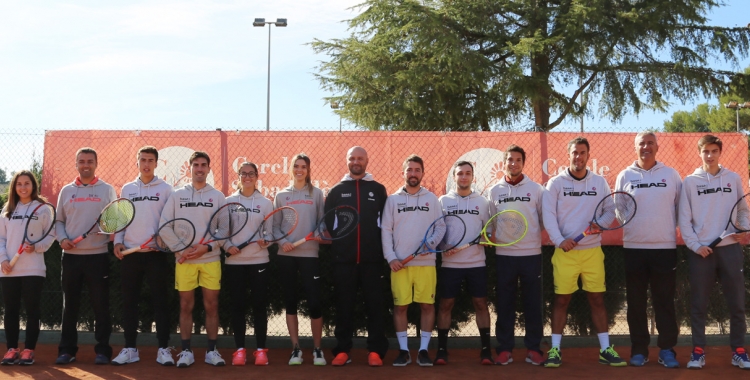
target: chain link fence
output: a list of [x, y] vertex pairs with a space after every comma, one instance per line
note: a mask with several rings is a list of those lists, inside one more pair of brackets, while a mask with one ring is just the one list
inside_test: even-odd
[[[367, 170], [392, 193], [402, 186], [401, 163], [412, 152], [425, 159], [424, 186], [439, 196], [454, 186], [450, 173], [451, 165], [459, 159], [475, 162], [475, 190], [486, 194], [503, 173], [502, 151], [512, 143], [519, 145], [528, 153], [524, 172], [533, 180], [542, 184], [567, 166], [566, 143], [579, 134], [568, 132], [484, 132], [302, 131], [296, 130], [266, 132], [216, 129], [125, 131], [103, 130], [75, 130], [41, 131], [7, 128], [0, 132], [6, 148], [0, 159], [0, 189], [5, 195], [13, 171], [34, 168], [42, 178], [42, 192], [55, 204], [61, 187], [76, 178], [75, 151], [87, 145], [97, 150], [99, 158], [97, 175], [118, 190], [138, 175], [135, 154], [142, 145], [155, 145], [160, 153], [156, 175], [178, 188], [189, 182], [187, 159], [194, 150], [205, 150], [212, 158], [212, 172], [207, 181], [227, 195], [232, 192], [237, 180], [236, 169], [244, 160], [258, 164], [260, 191], [270, 199], [288, 184], [292, 156], [303, 151], [312, 158], [311, 171], [313, 183], [325, 193], [346, 174], [345, 154], [349, 147], [359, 144], [368, 150], [370, 163]], [[605, 297], [611, 335], [627, 335], [625, 281], [621, 232], [608, 232], [603, 237], [607, 290]], [[636, 159], [633, 141], [636, 130], [622, 131], [583, 134], [591, 143], [590, 170], [604, 176], [613, 188], [617, 174]], [[60, 282], [61, 248], [56, 244], [46, 253], [47, 275], [41, 303], [43, 329], [60, 329], [63, 305]], [[660, 147], [659, 160], [678, 170], [683, 177], [701, 165], [695, 145], [701, 134], [658, 134]], [[281, 278], [275, 264], [276, 246], [271, 251], [271, 272], [269, 288], [269, 336], [287, 336], [280, 282], [293, 280]], [[724, 144], [723, 165], [741, 174], [746, 184], [748, 177], [747, 137], [741, 134], [721, 134]], [[680, 245], [676, 302], [681, 334], [689, 334], [689, 289], [686, 258], [690, 251]], [[323, 292], [324, 335], [333, 336], [334, 304], [333, 282], [330, 277], [332, 260], [325, 245], [320, 253]], [[567, 335], [595, 335], [585, 294], [579, 290], [570, 304]], [[465, 292], [457, 298], [453, 314], [453, 334], [457, 336], [477, 336], [470, 296]], [[549, 335], [553, 287], [551, 257], [554, 249], [545, 234], [543, 252], [543, 274], [545, 333]], [[728, 333], [728, 315], [720, 290], [716, 286], [709, 311], [708, 335]], [[120, 287], [120, 262], [112, 255], [110, 289], [112, 314], [116, 332], [122, 324], [122, 303]], [[154, 331], [149, 288], [143, 286], [140, 307], [141, 331]], [[228, 294], [222, 292], [220, 298], [220, 333], [230, 334]], [[179, 307], [178, 292], [172, 291], [165, 302], [169, 305], [171, 330], [177, 331]], [[93, 312], [84, 294], [79, 329], [93, 331]], [[495, 300], [495, 254], [488, 247], [489, 301]], [[197, 332], [202, 330], [203, 317], [202, 302], [196, 299], [194, 315]], [[364, 334], [364, 306], [357, 305], [355, 326]], [[524, 321], [520, 300], [517, 306], [519, 318], [516, 335], [523, 335]], [[309, 322], [300, 320], [300, 336], [310, 336]], [[419, 314], [416, 307], [409, 312], [410, 323], [417, 322]], [[393, 334], [390, 309], [385, 324]], [[745, 260], [745, 273], [750, 273], [750, 260]], [[381, 289], [391, 299], [390, 288]], [[173, 281], [174, 272], [163, 274]], [[307, 314], [303, 300], [301, 314]], [[248, 326], [252, 323], [248, 310]], [[655, 329], [651, 315], [651, 329]]]

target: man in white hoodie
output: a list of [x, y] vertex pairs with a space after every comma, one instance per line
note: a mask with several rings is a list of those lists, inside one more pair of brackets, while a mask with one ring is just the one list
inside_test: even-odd
[[627, 298], [627, 318], [631, 342], [631, 366], [643, 366], [648, 360], [648, 347], [650, 343], [647, 314], [648, 290], [650, 285], [657, 328], [659, 332], [658, 343], [659, 349], [658, 362], [668, 368], [679, 368], [673, 348], [677, 344], [678, 328], [676, 320], [674, 299], [676, 286], [676, 273], [677, 261], [676, 238], [677, 211], [682, 183], [679, 172], [655, 160], [658, 149], [657, 136], [652, 132], [641, 132], [635, 136], [635, 150], [638, 160], [618, 174], [615, 190], [629, 193], [635, 198], [639, 211], [632, 221], [624, 226], [623, 240]]
[[152, 248], [144, 249], [122, 257], [121, 252], [127, 248], [138, 247], [158, 231], [161, 212], [173, 190], [172, 186], [155, 176], [154, 171], [158, 164], [158, 150], [152, 146], [144, 146], [138, 150], [136, 157], [139, 175], [135, 180], [123, 186], [120, 196], [132, 200], [136, 210], [134, 222], [125, 230], [115, 235], [114, 253], [121, 261], [121, 287], [123, 298], [123, 326], [125, 341], [125, 346], [112, 362], [113, 366], [139, 362], [139, 353], [136, 347], [139, 321], [139, 302], [144, 275], [148, 283], [151, 294], [159, 348], [156, 361], [163, 365], [174, 365], [169, 345], [169, 319], [166, 302], [168, 285], [164, 275], [169, 269], [167, 254]]
[[191, 333], [193, 329], [193, 321], [192, 314], [195, 301], [195, 289], [201, 286], [205, 311], [205, 322], [208, 345], [204, 362], [216, 366], [224, 366], [225, 362], [216, 348], [219, 321], [218, 316], [218, 301], [221, 277], [220, 246], [223, 242], [214, 242], [207, 244], [200, 244], [213, 213], [226, 203], [224, 194], [207, 183], [207, 177], [210, 171], [210, 158], [206, 152], [196, 151], [189, 158], [191, 177], [191, 183], [174, 191], [168, 200], [161, 214], [160, 225], [176, 218], [186, 218], [192, 222], [196, 230], [194, 245], [175, 255], [177, 260], [181, 256], [186, 260], [182, 263], [177, 262], [175, 268], [175, 288], [179, 291], [180, 303], [180, 329], [182, 350], [178, 355], [177, 368], [184, 368], [194, 364], [194, 357], [191, 347]]
[[[540, 347], [543, 333], [542, 296], [542, 259], [541, 255], [542, 209], [542, 202], [544, 187], [533, 181], [523, 173], [526, 155], [524, 150], [516, 145], [510, 145], [504, 153], [504, 168], [505, 174], [491, 190], [489, 195], [491, 216], [505, 210], [515, 210], [524, 215], [527, 222], [527, 233], [518, 243], [509, 246], [495, 247], [497, 312], [496, 331], [496, 338], [498, 342], [496, 364], [507, 365], [513, 361], [512, 352], [515, 346], [516, 302], [520, 284], [525, 325], [524, 345], [527, 349], [525, 361], [534, 365], [539, 365], [544, 361]], [[493, 234], [501, 232], [493, 230]]]
[[420, 255], [405, 265], [400, 262], [419, 249], [422, 242], [423, 234], [434, 221], [443, 215], [437, 196], [425, 188], [420, 186], [424, 171], [423, 161], [419, 156], [411, 155], [404, 161], [403, 170], [405, 185], [395, 193], [389, 196], [386, 201], [382, 219], [382, 241], [384, 257], [391, 267], [391, 288], [394, 299], [394, 307], [393, 316], [396, 333], [400, 348], [400, 353], [392, 365], [397, 366], [405, 366], [411, 362], [407, 341], [407, 308], [413, 302], [419, 303], [421, 312], [420, 334], [421, 340], [417, 361], [420, 366], [432, 366], [433, 362], [429, 357], [427, 350], [435, 320], [434, 301], [436, 283], [435, 254]]
[[[480, 354], [481, 363], [487, 365], [493, 364], [490, 346], [490, 317], [487, 300], [487, 274], [485, 250], [483, 245], [473, 245], [455, 254], [443, 253], [440, 271], [440, 302], [437, 320], [438, 336], [438, 350], [434, 364], [442, 365], [447, 364], [448, 358], [447, 346], [448, 334], [451, 323], [451, 314], [456, 298], [461, 292], [462, 284], [465, 280], [476, 314], [476, 322], [480, 336], [482, 348]], [[444, 213], [458, 215], [466, 224], [466, 232], [459, 246], [470, 243], [480, 234], [489, 217], [489, 201], [480, 194], [473, 190], [471, 186], [474, 180], [473, 165], [467, 161], [458, 161], [453, 165], [452, 173], [457, 188], [438, 198]]]
[[573, 240], [589, 226], [590, 219], [601, 199], [611, 193], [609, 186], [604, 178], [588, 170], [586, 166], [590, 150], [589, 142], [584, 137], [578, 137], [568, 142], [569, 168], [548, 181], [546, 191], [543, 196], [543, 221], [545, 228], [556, 247], [552, 260], [555, 295], [552, 318], [551, 347], [543, 366], [550, 368], [560, 367], [562, 361], [560, 349], [561, 338], [567, 321], [567, 309], [574, 292], [578, 290], [578, 278], [582, 280], [583, 290], [587, 292], [593, 322], [600, 344], [599, 363], [619, 367], [628, 365], [617, 353], [609, 343], [607, 315], [604, 305], [605, 279], [604, 254], [601, 248], [601, 234], [588, 235], [577, 243]]
[[[684, 180], [681, 194], [678, 220], [681, 233], [686, 245], [693, 253], [688, 253], [688, 262], [691, 293], [691, 322], [693, 350], [687, 368], [701, 369], [705, 364], [704, 348], [706, 344], [705, 332], [706, 316], [712, 288], [717, 279], [722, 288], [730, 315], [730, 345], [733, 352], [731, 361], [732, 365], [745, 369], [750, 369], [750, 361], [744, 347], [744, 340], [746, 332], [745, 297], [745, 274], [742, 269], [744, 258], [738, 235], [727, 236], [713, 248], [708, 247], [714, 240], [722, 234], [734, 205], [743, 195], [741, 176], [719, 165], [723, 144], [717, 136], [705, 135], [698, 142], [698, 150], [703, 164]], [[749, 223], [746, 214], [738, 222], [745, 228]]]

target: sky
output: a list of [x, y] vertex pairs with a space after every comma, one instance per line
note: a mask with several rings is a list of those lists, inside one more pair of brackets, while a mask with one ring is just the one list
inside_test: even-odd
[[[189, 1], [150, 0], [146, 1], [69, 1], [3, 0], [0, 6], [0, 138], [11, 138], [21, 133], [28, 134], [28, 138], [14, 148], [40, 151], [42, 131], [52, 129], [185, 129], [264, 130], [266, 126], [266, 95], [268, 72], [268, 27], [252, 27], [253, 19], [260, 16], [271, 22], [277, 18], [288, 18], [288, 27], [271, 27], [271, 64], [270, 129], [275, 130], [337, 130], [340, 121], [322, 98], [332, 95], [321, 89], [312, 75], [323, 56], [316, 55], [307, 44], [315, 38], [325, 40], [348, 36], [346, 21], [358, 13], [349, 9], [361, 0]], [[674, 104], [666, 114], [645, 112], [638, 116], [628, 116], [619, 126], [598, 118], [585, 119], [586, 129], [625, 130], [660, 128], [673, 111], [691, 109], [706, 98], [689, 104]], [[709, 15], [711, 25], [738, 26], [748, 25], [747, 0], [728, 0], [726, 5]], [[0, 158], [0, 168], [26, 166], [26, 162]], [[579, 130], [580, 121], [572, 119], [557, 130]], [[750, 65], [750, 59], [745, 59], [737, 70]], [[344, 123], [343, 130], [353, 130], [354, 126]]]

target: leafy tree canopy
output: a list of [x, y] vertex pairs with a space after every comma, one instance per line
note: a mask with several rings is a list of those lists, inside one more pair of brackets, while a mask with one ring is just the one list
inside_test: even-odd
[[711, 9], [722, 5], [720, 0], [691, 0], [669, 1], [628, 0], [366, 0], [359, 7], [363, 12], [348, 21], [350, 37], [328, 41], [314, 40], [311, 44], [314, 51], [327, 57], [317, 69], [316, 76], [322, 87], [336, 94], [326, 100], [345, 105], [336, 112], [345, 119], [370, 130], [488, 130], [514, 126], [524, 120], [533, 120], [535, 129], [547, 131], [557, 126], [568, 116], [599, 116], [617, 122], [627, 114], [650, 110], [665, 111], [671, 98], [685, 102], [700, 97], [713, 97], [725, 93], [730, 85], [740, 94], [750, 94], [750, 78], [740, 73], [710, 67], [719, 60], [733, 66], [748, 53], [750, 29], [706, 26], [706, 16]]

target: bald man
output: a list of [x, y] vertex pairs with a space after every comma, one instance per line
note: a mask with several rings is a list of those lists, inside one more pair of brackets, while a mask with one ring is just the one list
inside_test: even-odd
[[354, 331], [353, 318], [358, 284], [362, 289], [367, 319], [367, 332], [368, 365], [373, 366], [380, 366], [388, 348], [388, 341], [385, 335], [383, 311], [386, 305], [383, 296], [384, 277], [383, 254], [381, 238], [380, 217], [384, 208], [387, 195], [385, 187], [374, 180], [372, 175], [366, 172], [368, 157], [364, 148], [355, 145], [347, 153], [348, 173], [329, 192], [325, 202], [325, 212], [339, 205], [350, 205], [359, 211], [360, 219], [357, 231], [339, 240], [333, 241], [331, 247], [335, 264], [333, 272], [336, 296], [336, 325], [334, 333], [338, 344], [333, 350], [334, 358], [332, 365], [341, 366], [351, 362], [350, 353]]

